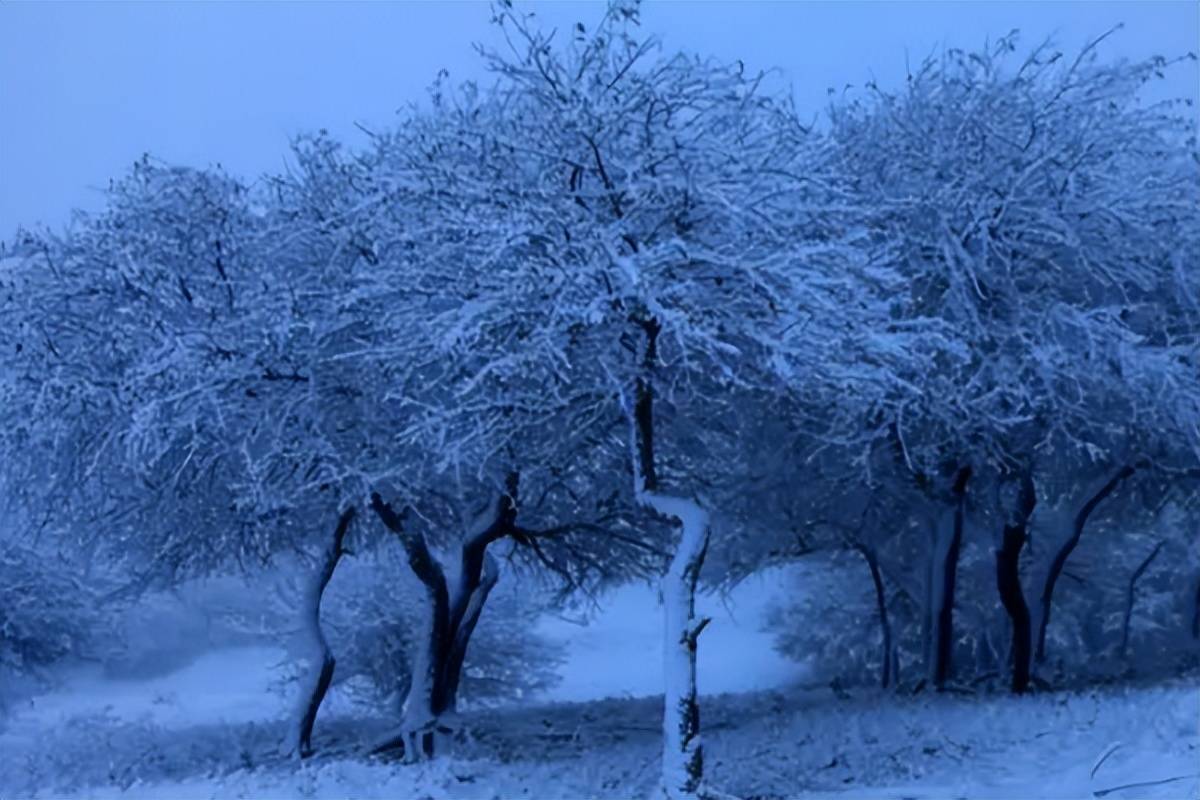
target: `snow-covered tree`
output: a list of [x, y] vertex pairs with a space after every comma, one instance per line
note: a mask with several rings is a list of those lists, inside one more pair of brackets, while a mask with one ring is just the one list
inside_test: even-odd
[[[532, 272], [521, 276], [506, 221], [499, 221], [487, 184], [493, 168], [480, 162], [469, 126], [485, 131], [491, 119], [437, 104], [431, 112], [412, 112], [395, 131], [379, 134], [365, 153], [349, 154], [322, 138], [304, 143], [299, 174], [279, 181], [276, 189], [293, 214], [313, 217], [310, 265], [312, 292], [329, 291], [346, 322], [312, 366], [328, 385], [334, 374], [347, 391], [322, 405], [327, 417], [339, 403], [347, 427], [330, 440], [347, 463], [373, 459], [379, 466], [359, 469], [362, 489], [383, 528], [398, 536], [409, 555], [409, 566], [426, 590], [426, 617], [400, 731], [378, 747], [404, 743], [407, 759], [430, 757], [442, 718], [455, 710], [462, 669], [475, 624], [499, 575], [496, 551], [523, 566], [523, 575], [548, 574], [566, 592], [637, 574], [657, 554], [651, 546], [622, 533], [607, 498], [582, 498], [588, 466], [604, 458], [585, 388], [573, 406], [546, 394], [561, 366], [561, 344], [550, 339], [539, 315], [545, 292]], [[331, 271], [321, 265], [337, 260], [338, 246], [326, 238], [336, 226], [351, 262]], [[516, 336], [530, 339], [511, 351]]]
[[[17, 355], [15, 396], [22, 404], [13, 450], [26, 456], [7, 463], [45, 479], [29, 502], [57, 515], [102, 558], [122, 564], [130, 589], [162, 586], [219, 569], [254, 566], [333, 538], [313, 581], [327, 581], [346, 533], [350, 509], [343, 509], [345, 472], [320, 439], [323, 416], [309, 376], [301, 369], [321, 340], [326, 307], [296, 292], [299, 282], [286, 283], [280, 247], [306, 232], [302, 224], [268, 215], [244, 187], [218, 172], [169, 167], [145, 159], [110, 190], [108, 207], [94, 218], [81, 218], [63, 239], [44, 242], [24, 273], [23, 304], [11, 307]], [[315, 627], [314, 695], [318, 704], [332, 663]], [[307, 751], [314, 702], [304, 700], [297, 749]], [[315, 623], [320, 593], [315, 591], [303, 616]]]
[[[1024, 661], [1027, 613], [1016, 570], [1037, 496], [1030, 482], [1055, 489], [1053, 504], [1087, 464], [1116, 463], [1099, 487], [1074, 504], [1076, 523], [1045, 574], [1041, 596], [1040, 629], [1049, 618], [1054, 583], [1090, 512], [1145, 458], [1168, 472], [1196, 458], [1195, 279], [1183, 266], [1196, 250], [1189, 217], [1198, 197], [1197, 170], [1186, 125], [1166, 107], [1141, 105], [1138, 91], [1165, 63], [1160, 59], [1138, 64], [1102, 64], [1093, 44], [1069, 61], [1043, 45], [1014, 65], [1015, 36], [975, 54], [952, 50], [925, 63], [898, 93], [870, 86], [864, 99], [833, 108], [833, 128], [858, 194], [877, 209], [871, 224], [882, 248], [910, 285], [904, 315], [937, 316], [971, 354], [966, 362], [907, 377], [919, 390], [888, 419], [898, 454], [924, 492], [934, 491], [960, 507], [971, 484], [960, 480], [969, 470], [1021, 488], [1008, 496], [995, 528], [999, 589], [1015, 625], [1017, 662]], [[940, 683], [948, 676], [955, 562], [963, 533], [961, 508], [934, 538], [933, 563], [934, 662], [931, 678]], [[1013, 688], [1023, 689], [1028, 669], [1019, 662]]]
[[[793, 391], [809, 403], [826, 402], [855, 383], [890, 386], [889, 358], [906, 359], [919, 325], [876, 328], [889, 319], [885, 295], [895, 278], [855, 245], [870, 236], [859, 219], [839, 213], [838, 189], [823, 182], [824, 141], [799, 124], [790, 103], [741, 68], [682, 55], [660, 55], [656, 43], [634, 36], [635, 8], [614, 4], [596, 32], [577, 27], [571, 41], [556, 48], [528, 20], [503, 10], [498, 19], [514, 41], [514, 56], [489, 55], [498, 83], [495, 92], [447, 98], [459, 121], [460, 139], [436, 152], [457, 149], [479, 166], [469, 180], [460, 172], [433, 183], [461, 208], [478, 203], [473, 231], [497, 230], [491, 249], [452, 263], [468, 296], [450, 329], [461, 337], [461, 313], [496, 325], [491, 336], [474, 335], [470, 346], [476, 369], [459, 398], [459, 406], [491, 408], [528, 374], [540, 392], [489, 427], [510, 430], [509, 414], [539, 413], [539, 425], [575, 419], [570, 428], [547, 427], [558, 438], [570, 431], [609, 430], [599, 454], [611, 453], [614, 440], [631, 453], [635, 505], [653, 513], [639, 523], [652, 541], [662, 519], [682, 529], [663, 583], [668, 686], [665, 701], [664, 789], [674, 797], [704, 792], [694, 669], [697, 638], [706, 623], [693, 617], [693, 597], [709, 542], [711, 521], [724, 515], [728, 498], [742, 491], [744, 456], [737, 439], [749, 419], [771, 404], [772, 393]], [[628, 480], [598, 470], [589, 476], [594, 497], [627, 492]], [[501, 327], [496, 322], [516, 308], [520, 316]]]

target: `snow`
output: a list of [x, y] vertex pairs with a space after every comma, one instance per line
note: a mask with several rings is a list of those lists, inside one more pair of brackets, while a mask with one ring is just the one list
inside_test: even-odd
[[[653, 682], [661, 678], [661, 611], [651, 588], [626, 587], [606, 600], [604, 613], [583, 628], [555, 620], [543, 628], [572, 640], [564, 685], [530, 705], [464, 713], [451, 756], [429, 764], [407, 765], [361, 756], [367, 744], [391, 727], [392, 720], [365, 716], [334, 688], [315, 730], [316, 757], [299, 765], [284, 754], [291, 695], [277, 690], [290, 673], [282, 650], [264, 645], [215, 649], [168, 673], [130, 678], [107, 677], [99, 666], [63, 674], [59, 687], [19, 704], [0, 731], [0, 794], [4, 797], [184, 798], [235, 797], [400, 798], [643, 798], [658, 791], [662, 704]], [[755, 623], [787, 577], [777, 573], [746, 582], [724, 604], [712, 596], [698, 595], [698, 611], [715, 617], [700, 639], [701, 718], [709, 783], [738, 797], [885, 798], [1091, 798], [1116, 786], [1147, 784], [1102, 795], [1113, 798], [1185, 798], [1200, 794], [1200, 690], [1195, 679], [1162, 685], [1027, 696], [885, 695], [876, 690], [851, 690], [849, 698], [795, 684], [801, 670], [774, 662], [768, 638]], [[755, 691], [768, 675], [776, 688]]]
[[216, 724], [239, 724], [278, 717], [292, 710], [287, 698], [273, 689], [281, 674], [279, 665], [285, 663], [286, 655], [282, 649], [263, 646], [253, 646], [208, 652], [177, 671], [147, 679], [127, 680], [105, 677], [100, 666], [76, 670], [65, 677], [66, 685], [59, 690], [30, 698], [7, 722], [3, 736], [16, 729], [55, 726], [82, 715], [108, 715], [121, 720], [142, 722], [166, 729], [180, 729], [194, 726], [198, 720]]
[[[175, 693], [189, 710], [190, 726], [171, 713], [145, 719], [145, 706], [118, 701], [104, 718], [93, 715], [96, 705], [73, 685], [63, 692], [79, 698], [76, 717], [64, 719], [65, 705], [42, 698], [0, 736], [0, 790], [5, 797], [186, 798], [230, 797], [505, 798], [647, 797], [655, 792], [661, 743], [661, 698], [614, 699], [475, 712], [462, 717], [470, 737], [455, 744], [453, 756], [430, 764], [404, 765], [356, 755], [386, 721], [338, 717], [317, 722], [318, 756], [302, 765], [283, 757], [276, 748], [284, 727], [268, 719], [283, 707], [251, 699], [268, 678], [275, 652], [246, 648], [215, 653], [207, 661], [144, 684]], [[1200, 789], [1199, 693], [1193, 680], [1172, 685], [1026, 697], [886, 696], [867, 690], [842, 700], [827, 690], [794, 689], [709, 697], [701, 706], [709, 779], [719, 789], [740, 797], [885, 798], [1087, 798], [1121, 785], [1183, 777], [1179, 780], [1113, 792], [1106, 797], [1193, 798]], [[218, 681], [200, 677], [220, 673], [231, 698], [219, 701]], [[1115, 741], [1121, 743], [1091, 776], [1094, 765]], [[44, 724], [35, 737], [29, 737], [32, 719]], [[233, 697], [247, 705], [232, 714]], [[117, 688], [92, 682], [89, 691]]]

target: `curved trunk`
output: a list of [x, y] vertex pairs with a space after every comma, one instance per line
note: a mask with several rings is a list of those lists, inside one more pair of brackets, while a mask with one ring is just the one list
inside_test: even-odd
[[309, 638], [313, 664], [318, 666], [310, 670], [301, 690], [299, 712], [291, 749], [298, 757], [305, 758], [312, 754], [311, 738], [317, 714], [331, 683], [336, 663], [322, 629], [320, 619], [320, 607], [324, 592], [344, 551], [344, 539], [355, 514], [353, 505], [342, 513], [330, 541], [323, 553], [319, 569], [307, 590], [302, 612], [302, 625]]
[[441, 587], [427, 585], [423, 613], [423, 636], [416, 649], [410, 686], [404, 701], [401, 726], [405, 747], [404, 761], [414, 762], [431, 758], [435, 755], [434, 737], [440, 709], [442, 667], [447, 643], [446, 618], [447, 599], [443, 583]]
[[1136, 583], [1155, 559], [1163, 546], [1164, 542], [1159, 541], [1148, 555], [1138, 566], [1132, 574], [1130, 578], [1127, 591], [1126, 606], [1123, 619], [1121, 644], [1120, 642], [1119, 653], [1123, 659], [1127, 650], [1130, 634], [1132, 614], [1135, 600]]
[[710, 538], [709, 515], [699, 502], [688, 498], [659, 494], [655, 460], [654, 411], [654, 388], [651, 378], [657, 362], [657, 339], [662, 327], [654, 317], [637, 321], [647, 337], [642, 364], [645, 373], [636, 380], [636, 402], [630, 407], [623, 389], [618, 389], [622, 407], [630, 424], [630, 450], [635, 502], [663, 516], [680, 522], [681, 533], [673, 556], [661, 584], [664, 607], [664, 687], [663, 750], [661, 766], [661, 789], [669, 800], [694, 800], [702, 796], [704, 762], [696, 681], [696, 653], [699, 636], [711, 619], [695, 617], [695, 593]]
[[1028, 524], [1036, 505], [1036, 492], [1030, 474], [1022, 475], [1022, 485], [1017, 513], [1003, 528], [1001, 547], [995, 552], [997, 585], [1002, 604], [1010, 618], [1012, 633], [1011, 651], [1012, 655], [1012, 691], [1018, 695], [1027, 691], [1030, 682], [1032, 637], [1030, 614], [1024, 596], [1020, 579], [1020, 556], [1028, 537]]
[[1040, 600], [1041, 610], [1037, 634], [1036, 661], [1041, 664], [1045, 659], [1047, 631], [1051, 616], [1053, 593], [1057, 582], [1062, 573], [1068, 558], [1079, 543], [1083, 531], [1089, 518], [1099, 504], [1117, 490], [1122, 482], [1134, 474], [1134, 467], [1126, 465], [1119, 470], [1085, 502], [1075, 517], [1071, 535], [1060, 547], [1051, 563], [1043, 587]]
[[709, 515], [699, 502], [689, 498], [659, 494], [655, 458], [653, 373], [657, 362], [657, 339], [662, 327], [654, 317], [637, 320], [647, 338], [642, 364], [645, 373], [636, 380], [634, 405], [629, 404], [623, 388], [618, 388], [621, 405], [630, 425], [630, 449], [634, 497], [638, 504], [662, 516], [675, 519], [680, 523], [681, 532], [673, 557], [661, 583], [664, 608], [664, 684], [663, 751], [661, 767], [662, 791], [669, 800], [695, 800], [703, 796], [704, 764], [696, 683], [696, 653], [699, 636], [711, 619], [695, 617], [695, 594], [710, 538]]
[[708, 514], [695, 501], [643, 492], [640, 498], [642, 503], [660, 514], [678, 519], [682, 529], [678, 545], [662, 584], [664, 607], [664, 696], [662, 779], [664, 795], [672, 800], [699, 797], [703, 780], [703, 752], [696, 681], [696, 654], [698, 637], [711, 619], [695, 617], [695, 592], [709, 542]]
[[423, 535], [405, 528], [408, 507], [398, 514], [375, 492], [371, 498], [372, 508], [387, 528], [399, 537], [407, 555], [409, 567], [425, 588], [421, 639], [417, 643], [412, 669], [412, 679], [404, 702], [400, 730], [374, 747], [373, 753], [403, 744], [405, 761], [414, 763], [434, 756], [434, 735], [439, 711], [437, 701], [442, 692], [440, 685], [443, 665], [448, 644], [449, 598], [443, 567], [434, 557]]
[[1025, 528], [1004, 526], [1002, 547], [996, 551], [996, 564], [997, 584], [1002, 604], [1010, 619], [1012, 634], [1012, 691], [1020, 695], [1028, 689], [1031, 665], [1031, 623], [1029, 610], [1022, 591], [1019, 572], [1019, 557], [1027, 539]]
[[894, 654], [892, 644], [892, 632], [888, 612], [885, 589], [881, 572], [879, 567], [877, 554], [874, 548], [864, 543], [855, 543], [854, 546], [867, 562], [873, 582], [881, 631], [882, 642], [881, 687], [887, 689], [893, 680], [893, 666]]

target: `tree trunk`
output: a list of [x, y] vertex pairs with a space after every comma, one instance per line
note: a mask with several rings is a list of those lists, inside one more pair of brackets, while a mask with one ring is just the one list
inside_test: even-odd
[[1030, 679], [1031, 661], [1031, 623], [1029, 610], [1022, 591], [1019, 570], [1019, 558], [1028, 536], [1023, 526], [1008, 526], [1004, 527], [1002, 547], [996, 552], [997, 585], [1003, 607], [1010, 618], [1012, 634], [1011, 648], [1012, 662], [1012, 673], [1011, 688], [1014, 693], [1021, 694], [1027, 691]]
[[412, 682], [405, 699], [400, 730], [386, 738], [372, 749], [377, 752], [401, 745], [405, 747], [405, 760], [410, 762], [430, 759], [436, 755], [436, 733], [442, 716], [456, 711], [462, 671], [470, 640], [487, 599], [499, 576], [498, 566], [487, 550], [488, 545], [515, 530], [517, 474], [508, 476], [508, 490], [475, 524], [462, 546], [458, 585], [451, 600], [443, 566], [435, 559], [422, 535], [405, 529], [404, 513], [396, 514], [378, 494], [372, 495], [372, 507], [387, 527], [399, 536], [405, 548], [410, 568], [426, 589], [423, 635], [415, 653]]
[[488, 596], [498, 580], [499, 572], [496, 562], [487, 551], [490, 544], [516, 531], [517, 503], [519, 484], [519, 472], [510, 472], [506, 479], [506, 492], [500, 495], [477, 519], [467, 535], [460, 552], [459, 579], [449, 608], [447, 648], [436, 702], [440, 713], [451, 713], [457, 710], [458, 693], [468, 645]]
[[1132, 616], [1135, 599], [1136, 583], [1154, 560], [1163, 546], [1163, 542], [1159, 541], [1148, 555], [1139, 565], [1132, 574], [1130, 578], [1127, 591], [1126, 606], [1123, 619], [1122, 630], [1122, 636], [1119, 650], [1119, 654], [1123, 659], [1126, 654], [1129, 640]]
[[430, 759], [435, 755], [435, 730], [439, 714], [437, 703], [440, 692], [440, 677], [446, 642], [446, 620], [444, 595], [440, 596], [436, 588], [427, 586], [423, 605], [422, 636], [417, 645], [413, 660], [411, 682], [402, 707], [401, 730], [404, 740], [404, 760], [410, 763]]
[[882, 639], [881, 646], [882, 662], [880, 679], [882, 688], [888, 688], [893, 679], [893, 667], [894, 653], [892, 643], [892, 631], [888, 613], [886, 594], [875, 547], [857, 541], [854, 546], [867, 562], [874, 586]]
[[1193, 638], [1200, 639], [1200, 579], [1197, 579], [1194, 594], [1194, 603], [1192, 621], [1192, 634]]
[[344, 540], [355, 514], [355, 509], [352, 505], [342, 512], [331, 539], [323, 553], [319, 569], [306, 593], [302, 610], [302, 626], [310, 642], [312, 667], [302, 684], [299, 712], [291, 750], [302, 759], [312, 755], [311, 737], [317, 714], [331, 683], [336, 663], [322, 629], [320, 619], [320, 607], [324, 592], [344, 552]]
[[664, 693], [662, 787], [664, 795], [671, 800], [694, 800], [704, 796], [703, 755], [696, 684], [696, 654], [698, 637], [711, 619], [695, 617], [695, 593], [710, 537], [709, 516], [698, 501], [659, 493], [655, 460], [654, 413], [654, 390], [651, 378], [657, 362], [657, 338], [662, 328], [656, 319], [650, 317], [638, 321], [647, 337], [642, 366], [646, 372], [636, 380], [636, 399], [632, 408], [620, 388], [621, 404], [630, 424], [630, 449], [635, 502], [663, 516], [678, 520], [681, 526], [680, 538], [662, 583], [664, 610]]
[[[457, 709], [458, 695], [462, 672], [469, 643], [487, 599], [498, 580], [499, 571], [495, 561], [490, 554], [485, 554], [484, 565], [478, 584], [471, 592], [456, 623], [452, 625], [450, 644], [443, 670], [442, 693], [438, 703], [441, 713], [454, 713]], [[466, 590], [460, 587], [460, 592]]]
[[940, 691], [951, 676], [954, 641], [953, 626], [953, 610], [956, 586], [956, 577], [965, 521], [966, 486], [971, 474], [971, 467], [962, 467], [957, 472], [953, 488], [955, 503], [952, 531], [943, 556], [936, 566], [935, 578], [940, 579], [934, 598], [935, 627], [934, 632], [934, 660], [933, 683]]
[[1044, 662], [1046, 649], [1046, 635], [1051, 616], [1053, 593], [1058, 579], [1062, 573], [1068, 558], [1079, 543], [1083, 531], [1089, 518], [1099, 504], [1116, 491], [1122, 482], [1134, 474], [1134, 467], [1127, 465], [1121, 468], [1085, 502], [1075, 517], [1071, 536], [1059, 548], [1052, 561], [1044, 583], [1040, 601], [1041, 610], [1038, 628], [1036, 654], [1035, 658], [1038, 663]]
[[682, 527], [679, 543], [663, 581], [664, 621], [664, 697], [662, 777], [664, 795], [672, 800], [700, 797], [703, 780], [703, 752], [696, 682], [697, 638], [711, 619], [695, 617], [695, 592], [709, 542], [708, 516], [698, 503], [690, 500], [644, 492], [640, 501], [660, 514], [678, 519]]
[[1012, 631], [1011, 653], [1012, 657], [1012, 691], [1017, 694], [1026, 693], [1030, 681], [1032, 640], [1030, 613], [1024, 597], [1020, 577], [1020, 556], [1028, 537], [1028, 525], [1036, 505], [1036, 491], [1030, 474], [1022, 475], [1017, 511], [1003, 527], [1001, 547], [995, 553], [997, 585], [1002, 604], [1010, 618]]
[[435, 755], [434, 736], [439, 711], [438, 700], [442, 695], [441, 680], [449, 639], [449, 598], [443, 566], [434, 558], [423, 535], [406, 529], [407, 507], [399, 515], [376, 493], [371, 497], [372, 508], [387, 528], [399, 537], [407, 555], [410, 568], [423, 585], [425, 592], [423, 607], [422, 635], [417, 644], [412, 666], [412, 678], [403, 706], [400, 730], [374, 747], [373, 752], [379, 752], [403, 743], [405, 761], [410, 763], [431, 758]]
[[922, 683], [933, 680], [934, 668], [935, 586], [941, 584], [935, 569], [941, 537], [941, 524], [936, 514], [929, 521], [931, 539], [929, 557], [925, 561], [923, 594], [921, 605], [921, 635], [922, 639], [921, 662], [923, 669]]

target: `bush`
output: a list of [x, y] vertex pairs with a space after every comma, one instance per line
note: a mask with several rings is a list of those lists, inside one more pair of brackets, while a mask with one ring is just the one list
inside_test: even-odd
[[100, 620], [93, 591], [76, 578], [71, 564], [57, 555], [40, 552], [34, 548], [7, 543], [0, 552], [0, 670], [18, 674], [28, 674], [67, 658], [85, 656], [96, 639], [96, 629]]

